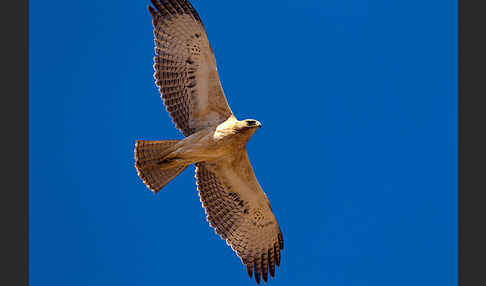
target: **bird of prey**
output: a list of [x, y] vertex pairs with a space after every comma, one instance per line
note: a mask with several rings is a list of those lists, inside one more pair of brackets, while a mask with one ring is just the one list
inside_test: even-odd
[[187, 0], [151, 0], [153, 6], [147, 7], [153, 19], [155, 51], [154, 64], [154, 78], [165, 106], [176, 126], [186, 137], [182, 140], [169, 140], [157, 141], [137, 140], [135, 150], [135, 165], [138, 175], [152, 192], [156, 193], [191, 164], [195, 164], [196, 170], [197, 187], [202, 205], [207, 215], [207, 220], [216, 233], [231, 246], [246, 267], [250, 279], [253, 274], [257, 283], [262, 279], [267, 282], [269, 273], [273, 278], [275, 274], [275, 265], [280, 266], [283, 236], [267, 197], [256, 178], [247, 154], [246, 145], [250, 138], [261, 125], [257, 120], [249, 119], [241, 121], [237, 120], [227, 103], [218, 75], [215, 58], [202, 22], [198, 14]]

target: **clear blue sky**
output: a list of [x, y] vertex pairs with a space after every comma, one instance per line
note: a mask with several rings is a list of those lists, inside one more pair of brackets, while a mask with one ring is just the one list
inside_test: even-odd
[[[256, 118], [264, 124], [248, 144], [249, 155], [258, 178], [271, 202], [286, 242], [281, 264], [271, 285], [351, 285], [355, 286], [422, 285], [456, 285], [457, 139], [457, 59], [457, 2], [449, 0], [376, 1], [372, 0], [248, 1], [197, 1], [193, 3], [203, 19], [218, 62], [220, 77], [231, 108], [239, 119]], [[236, 256], [208, 225], [197, 194], [193, 167], [189, 168], [155, 197], [137, 177], [133, 159], [134, 142], [138, 139], [181, 139], [160, 101], [152, 76], [153, 39], [151, 19], [146, 7], [149, 1], [48, 1], [32, 0], [30, 6], [30, 259], [31, 285], [121, 285], [254, 285]]]

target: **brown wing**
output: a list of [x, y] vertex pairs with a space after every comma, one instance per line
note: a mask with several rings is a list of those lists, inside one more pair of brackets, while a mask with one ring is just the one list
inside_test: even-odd
[[150, 0], [155, 8], [148, 6], [149, 10], [153, 18], [155, 48], [154, 67], [154, 77], [165, 106], [176, 126], [186, 137], [203, 128], [216, 125], [226, 120], [232, 114], [223, 92], [217, 71], [216, 62], [200, 17], [189, 2], [184, 0]]
[[218, 235], [228, 243], [246, 266], [250, 279], [254, 271], [256, 281], [260, 284], [260, 276], [267, 283], [269, 271], [273, 278], [275, 274], [275, 265], [280, 266], [280, 252], [283, 248], [283, 237], [267, 198], [258, 183], [249, 161], [245, 150], [235, 161], [214, 164], [208, 163], [197, 163], [196, 174], [198, 189], [201, 202], [206, 212], [208, 221]]

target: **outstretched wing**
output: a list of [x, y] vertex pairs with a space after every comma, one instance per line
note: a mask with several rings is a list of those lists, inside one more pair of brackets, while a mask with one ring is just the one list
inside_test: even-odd
[[186, 137], [203, 128], [216, 125], [226, 120], [232, 113], [225, 98], [219, 78], [214, 55], [211, 48], [204, 28], [200, 18], [195, 10], [187, 0], [150, 0], [156, 9], [150, 6], [148, 8], [153, 18], [155, 50], [154, 65], [154, 77], [165, 106], [176, 126]]
[[275, 274], [275, 265], [280, 266], [280, 252], [283, 248], [283, 237], [278, 224], [265, 194], [257, 181], [245, 150], [234, 159], [215, 163], [202, 162], [196, 164], [196, 175], [199, 194], [202, 204], [205, 209], [210, 226], [214, 228], [216, 233], [230, 245], [240, 258], [242, 262], [247, 268], [250, 279], [254, 271], [256, 281], [260, 284], [260, 276], [266, 282], [268, 278], [268, 272], [273, 278]]

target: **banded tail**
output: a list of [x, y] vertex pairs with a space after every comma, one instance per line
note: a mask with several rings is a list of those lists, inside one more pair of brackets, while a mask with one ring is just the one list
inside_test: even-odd
[[179, 165], [172, 167], [169, 166], [174, 162], [165, 160], [164, 158], [173, 151], [173, 146], [179, 142], [179, 140], [149, 141], [143, 140], [137, 140], [135, 148], [135, 166], [139, 176], [145, 184], [152, 192], [156, 193], [159, 191], [168, 183], [183, 171], [189, 164]]

